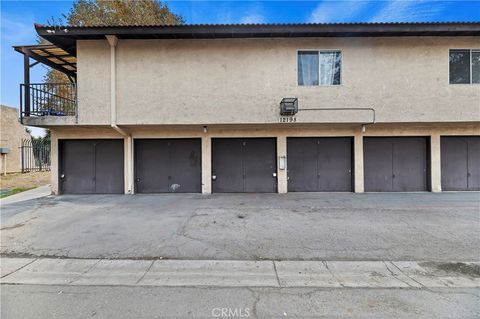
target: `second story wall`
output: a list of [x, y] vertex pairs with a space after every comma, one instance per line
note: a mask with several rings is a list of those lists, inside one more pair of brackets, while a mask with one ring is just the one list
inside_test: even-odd
[[[480, 39], [472, 37], [401, 38], [330, 38], [179, 40], [119, 40], [117, 48], [117, 120], [119, 125], [138, 124], [214, 124], [277, 123], [279, 119], [279, 101], [285, 97], [298, 97], [300, 108], [375, 108], [377, 122], [447, 122], [480, 121], [480, 84], [449, 85], [449, 48], [480, 48]], [[110, 109], [110, 50], [106, 41], [79, 41], [77, 45], [78, 71], [79, 124], [109, 124]], [[297, 50], [342, 50], [341, 86], [297, 86]], [[369, 122], [373, 118], [369, 111], [300, 111], [296, 116], [298, 122], [312, 123]]]
[[77, 45], [77, 87], [78, 109], [78, 120], [79, 124], [89, 124], [108, 125], [110, 122], [110, 48], [106, 40], [104, 41], [79, 41]]

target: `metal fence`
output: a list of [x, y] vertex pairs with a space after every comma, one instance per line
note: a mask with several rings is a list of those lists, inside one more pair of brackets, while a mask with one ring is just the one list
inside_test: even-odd
[[20, 95], [21, 117], [38, 116], [74, 116], [76, 113], [76, 88], [74, 84], [68, 83], [36, 83], [28, 85], [20, 84]]
[[51, 161], [51, 150], [50, 141], [42, 140], [23, 139], [21, 146], [21, 155], [22, 173], [29, 172], [50, 171]]

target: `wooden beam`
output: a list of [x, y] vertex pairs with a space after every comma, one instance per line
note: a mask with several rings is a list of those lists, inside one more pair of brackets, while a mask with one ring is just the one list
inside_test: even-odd
[[76, 73], [67, 69], [63, 68], [62, 66], [52, 62], [45, 57], [36, 54], [29, 49], [24, 48], [26, 49], [22, 50], [22, 51], [24, 55], [28, 55], [34, 59], [63, 73], [74, 78], [76, 78]]
[[[45, 57], [48, 59], [49, 58], [56, 58], [61, 61], [70, 66], [76, 69], [76, 65], [73, 64], [65, 60], [60, 56], [54, 55], [49, 52], [45, 49], [38, 49], [45, 53], [49, 55]], [[53, 61], [52, 63], [54, 63]]]

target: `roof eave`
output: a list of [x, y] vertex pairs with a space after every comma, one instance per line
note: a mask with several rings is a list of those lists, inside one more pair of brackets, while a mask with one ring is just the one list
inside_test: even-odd
[[90, 27], [68, 26], [46, 26], [35, 23], [35, 29], [40, 36], [60, 47], [75, 56], [76, 52], [76, 40], [89, 39], [104, 39], [106, 35], [114, 35], [121, 39], [202, 39], [253, 38], [304, 37], [396, 37], [419, 36], [480, 36], [480, 22], [470, 22], [466, 23], [453, 22], [449, 23], [361, 23], [355, 24], [351, 23], [329, 24], [241, 24], [219, 25], [182, 25], [160, 26], [98, 26]]

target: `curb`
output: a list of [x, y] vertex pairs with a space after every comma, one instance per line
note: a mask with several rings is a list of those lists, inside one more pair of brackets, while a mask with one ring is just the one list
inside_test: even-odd
[[133, 260], [24, 258], [1, 258], [1, 284], [66, 285], [96, 286], [100, 285], [117, 286], [146, 286], [169, 287], [199, 286], [212, 287], [265, 287], [288, 288], [300, 287], [331, 288], [475, 288], [480, 287], [480, 276], [478, 272], [480, 262], [459, 262], [443, 263], [404, 261], [256, 261], [218, 260]]

